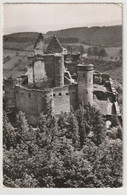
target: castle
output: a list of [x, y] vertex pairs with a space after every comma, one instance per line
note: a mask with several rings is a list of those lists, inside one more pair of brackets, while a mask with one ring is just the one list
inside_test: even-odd
[[[92, 64], [85, 64], [83, 60], [82, 61], [80, 57], [80, 53], [74, 54], [68, 53], [67, 49], [63, 48], [55, 35], [52, 36], [52, 38], [47, 47], [45, 51], [44, 47], [44, 37], [40, 33], [34, 46], [34, 54], [29, 56], [28, 57], [28, 68], [27, 73], [16, 80], [9, 78], [4, 80], [5, 93], [5, 97], [6, 107], [9, 108], [14, 107], [19, 110], [25, 112], [28, 123], [32, 125], [37, 125], [39, 121], [40, 113], [44, 112], [50, 107], [52, 112], [58, 115], [62, 112], [69, 113], [72, 106], [75, 111], [80, 105], [96, 105], [101, 112], [105, 116], [109, 116], [113, 114], [120, 114], [118, 105], [117, 100], [117, 93], [112, 86], [112, 82], [108, 75], [95, 72]], [[102, 83], [101, 85], [97, 83], [97, 78], [100, 78], [101, 77]]]

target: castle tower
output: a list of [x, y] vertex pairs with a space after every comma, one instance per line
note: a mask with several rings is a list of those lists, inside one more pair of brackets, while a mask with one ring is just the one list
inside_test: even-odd
[[81, 103], [83, 105], [88, 105], [88, 104], [92, 105], [93, 103], [93, 65], [91, 64], [88, 65], [80, 64], [77, 66], [78, 80], [78, 95], [79, 103]]
[[37, 55], [43, 55], [44, 53], [44, 36], [43, 38], [42, 33], [40, 33], [38, 37], [36, 43], [35, 41], [34, 50], [34, 54]]
[[54, 59], [55, 73], [55, 86], [57, 87], [64, 86], [64, 56], [61, 54], [56, 54], [54, 55]]

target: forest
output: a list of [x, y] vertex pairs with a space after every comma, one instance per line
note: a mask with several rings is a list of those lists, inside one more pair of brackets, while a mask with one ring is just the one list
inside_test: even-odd
[[7, 187], [16, 188], [41, 188], [45, 187], [50, 188], [79, 188], [122, 187], [122, 129], [119, 123], [117, 116], [112, 116], [112, 125], [111, 129], [106, 129], [105, 124], [105, 120], [97, 109], [89, 105], [90, 106], [84, 107], [80, 106], [78, 110], [74, 111], [73, 108], [69, 114], [63, 113], [59, 116], [55, 116], [50, 109], [46, 113], [41, 113], [38, 126], [35, 128], [29, 125], [23, 112], [18, 112], [12, 109], [9, 113], [4, 110], [3, 119], [3, 185]]

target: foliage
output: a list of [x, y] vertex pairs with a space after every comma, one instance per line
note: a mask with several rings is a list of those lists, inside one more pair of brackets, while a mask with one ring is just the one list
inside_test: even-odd
[[87, 52], [88, 54], [88, 56], [94, 56], [103, 57], [107, 56], [107, 54], [105, 48], [99, 47], [89, 47]]
[[122, 179], [122, 143], [120, 139], [112, 140], [107, 137], [105, 140], [98, 148], [96, 161], [95, 162], [94, 171], [96, 171], [97, 178], [100, 179], [105, 186], [106, 187], [119, 187], [123, 184], [121, 183]]
[[92, 59], [86, 58], [85, 61], [87, 65], [87, 63], [90, 64], [94, 64], [95, 71], [96, 70], [103, 72], [111, 69], [112, 69], [120, 67], [122, 67], [122, 62], [118, 61], [108, 61], [101, 59]]
[[113, 115], [111, 118], [112, 127], [117, 127], [119, 124], [120, 123], [117, 115]]
[[81, 55], [85, 53], [85, 50], [82, 44], [81, 46], [80, 44], [79, 51], [81, 54]]
[[8, 122], [8, 118], [5, 112], [4, 111], [3, 120], [3, 143], [8, 151], [11, 147], [15, 147], [16, 141], [16, 133], [13, 127], [9, 121]]
[[97, 110], [89, 105], [86, 107], [81, 107], [76, 111], [69, 114], [63, 113], [58, 117], [52, 114], [50, 108], [47, 114], [42, 113], [40, 116], [39, 124], [36, 130], [28, 124], [24, 113], [20, 112], [18, 114], [14, 126], [10, 123], [6, 113], [4, 111], [3, 126], [3, 142], [4, 146], [3, 166], [3, 184], [7, 187], [23, 188], [24, 187], [36, 188], [41, 187], [90, 187], [120, 187], [122, 180], [122, 134], [120, 126], [116, 129], [114, 133], [106, 135], [105, 125], [103, 119]]

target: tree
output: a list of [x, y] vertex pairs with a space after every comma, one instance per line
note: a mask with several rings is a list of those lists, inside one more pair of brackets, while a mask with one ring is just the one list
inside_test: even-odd
[[[28, 123], [23, 112], [19, 112], [15, 123], [16, 129], [10, 122], [5, 112], [4, 114], [3, 123], [4, 127], [3, 132], [4, 145], [3, 150], [3, 184], [8, 187], [58, 187], [56, 188], [65, 187], [120, 187], [122, 184], [122, 130], [120, 126], [116, 127], [112, 134], [106, 134], [104, 122], [98, 110], [94, 107], [89, 106], [81, 107], [76, 111], [69, 114], [63, 113], [57, 118], [50, 112], [47, 114], [41, 114], [38, 127], [35, 131]], [[91, 132], [94, 133], [92, 137], [88, 136]], [[19, 141], [17, 144], [17, 133], [19, 137]]]
[[94, 168], [94, 172], [97, 178], [100, 179], [105, 187], [121, 187], [122, 183], [122, 143], [120, 139], [112, 140], [113, 139], [108, 139], [108, 137], [106, 137], [105, 141], [99, 146], [97, 151], [95, 163]]
[[68, 52], [72, 53], [72, 47], [73, 46], [69, 45], [67, 47]]
[[98, 52], [98, 56], [103, 57], [107, 56], [107, 54], [105, 48], [100, 48]]
[[42, 112], [40, 115], [39, 122], [39, 126], [40, 132], [45, 132], [46, 134], [48, 130], [47, 126], [46, 115], [45, 116]]
[[95, 122], [94, 120], [93, 130], [93, 134], [94, 134], [93, 138], [93, 142], [98, 146], [102, 143], [105, 138], [106, 132], [106, 128], [104, 124], [104, 122], [101, 116], [99, 111], [97, 111], [95, 117], [94, 118]]
[[77, 110], [76, 115], [78, 121], [79, 129], [80, 143], [81, 149], [85, 143], [85, 141], [87, 134], [87, 130], [86, 126], [87, 128], [87, 123], [85, 118], [85, 114], [86, 110], [83, 108], [81, 106], [79, 110]]
[[120, 125], [119, 125], [117, 129], [117, 138], [118, 138], [122, 140], [122, 129]]
[[70, 113], [70, 115], [68, 117], [69, 127], [66, 129], [68, 129], [66, 135], [66, 136], [71, 138], [73, 143], [74, 144], [78, 144], [79, 140], [79, 128], [77, 119], [74, 114], [75, 113]]
[[119, 124], [119, 120], [117, 115], [113, 115], [111, 119], [111, 126], [113, 127], [117, 127]]
[[85, 51], [83, 45], [81, 45], [80, 44], [79, 51], [81, 54], [81, 55], [84, 54]]
[[3, 143], [7, 150], [8, 150], [12, 147], [13, 147], [15, 148], [17, 143], [16, 140], [17, 142], [16, 137], [16, 133], [14, 128], [9, 121], [9, 120], [5, 112], [4, 111], [3, 118]]

